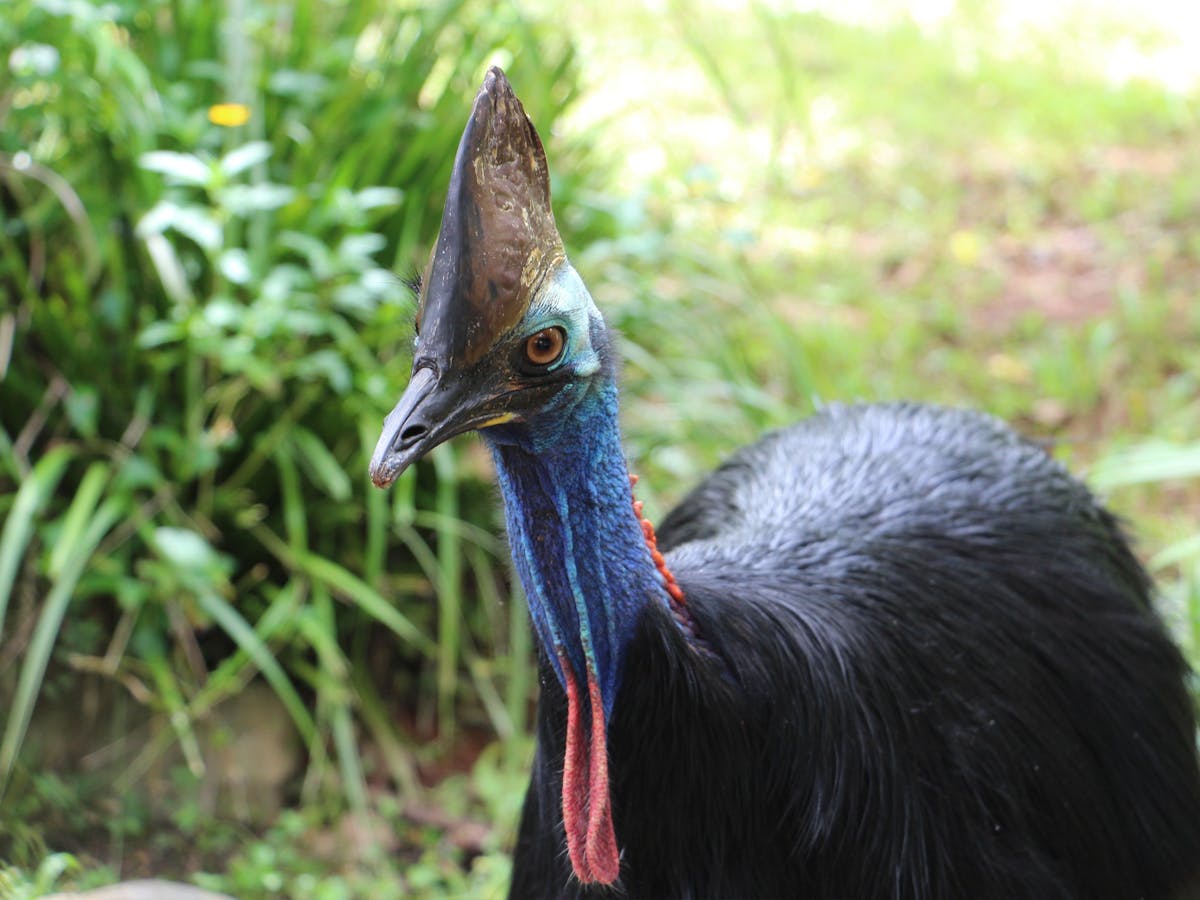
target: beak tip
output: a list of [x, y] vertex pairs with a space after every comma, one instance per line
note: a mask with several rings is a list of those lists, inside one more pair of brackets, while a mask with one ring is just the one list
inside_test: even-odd
[[384, 472], [380, 472], [373, 469], [369, 473], [373, 485], [378, 488], [385, 489], [389, 487], [394, 483], [395, 479]]
[[396, 467], [389, 464], [389, 459], [385, 458], [380, 460], [372, 460], [368, 469], [368, 474], [373, 485], [378, 488], [386, 488], [394, 483], [399, 473], [395, 471]]
[[380, 443], [369, 464], [368, 473], [371, 481], [374, 486], [381, 489], [390, 487], [415, 459], [397, 450], [392, 446], [391, 441], [385, 441], [381, 438]]
[[380, 488], [387, 488], [431, 445], [399, 446], [398, 438], [412, 415], [436, 384], [437, 378], [429, 367], [420, 367], [415, 370], [402, 398], [396, 406], [386, 417], [369, 463], [368, 474], [373, 484]]

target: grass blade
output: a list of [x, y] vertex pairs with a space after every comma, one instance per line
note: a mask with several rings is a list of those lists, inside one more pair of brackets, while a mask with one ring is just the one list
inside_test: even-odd
[[35, 518], [54, 491], [72, 454], [70, 447], [60, 446], [48, 452], [34, 467], [28, 478], [21, 484], [0, 536], [0, 638], [3, 634], [3, 627], [9, 599], [22, 556], [33, 532]]
[[[109, 497], [96, 512], [85, 530], [65, 553], [64, 567], [48, 593], [22, 666], [15, 695], [9, 713], [3, 741], [0, 745], [0, 798], [4, 792], [26, 731], [59, 630], [74, 589], [100, 541], [126, 511], [126, 505], [114, 497]], [[76, 514], [76, 507], [89, 500], [80, 492], [68, 513], [68, 518]]]
[[279, 477], [283, 519], [288, 543], [294, 552], [304, 552], [308, 546], [308, 528], [306, 510], [298, 474], [288, 445], [282, 444], [276, 448], [273, 458]]
[[[204, 686], [198, 691], [189, 704], [188, 715], [194, 719], [204, 714], [228, 697], [237, 692], [250, 680], [253, 662], [244, 648], [239, 648], [236, 652], [227, 657], [210, 675]], [[255, 623], [255, 632], [263, 642], [275, 637], [285, 640], [290, 636], [298, 621], [297, 614], [303, 603], [307, 582], [302, 585], [298, 579], [293, 579], [276, 593], [270, 605]]]
[[509, 619], [509, 641], [507, 661], [509, 668], [505, 700], [509, 716], [519, 734], [524, 732], [527, 725], [529, 704], [536, 677], [536, 667], [532, 646], [532, 630], [526, 608], [525, 598], [518, 579], [513, 577], [508, 607]]
[[365, 612], [426, 655], [431, 656], [435, 653], [434, 643], [427, 637], [405, 616], [388, 602], [381, 594], [345, 568], [327, 559], [311, 554], [303, 554], [296, 557], [297, 566], [311, 577], [358, 606]]
[[259, 526], [251, 529], [253, 533], [273, 555], [290, 568], [328, 587], [336, 594], [359, 606], [362, 610], [427, 656], [434, 656], [435, 644], [416, 627], [413, 622], [394, 607], [377, 591], [347, 569], [330, 560], [312, 553], [295, 551], [269, 529]]
[[[437, 532], [438, 588], [438, 641], [437, 664], [438, 719], [440, 733], [448, 742], [454, 739], [454, 705], [457, 693], [458, 665], [461, 654], [461, 623], [463, 566], [461, 540], [455, 528], [439, 528]], [[459, 520], [458, 482], [455, 450], [451, 445], [443, 444], [432, 455], [438, 478], [436, 498], [437, 511], [443, 522]]]
[[317, 684], [319, 692], [325, 700], [325, 709], [329, 710], [331, 729], [343, 787], [351, 809], [360, 816], [365, 816], [368, 808], [366, 781], [363, 772], [351, 713], [353, 689], [348, 677], [348, 666], [336, 642], [336, 630], [335, 611], [329, 591], [319, 585], [314, 591], [312, 616], [307, 620], [311, 627], [304, 630], [317, 653], [322, 677]]
[[298, 426], [290, 434], [292, 446], [301, 464], [306, 468], [314, 483], [335, 500], [345, 502], [351, 495], [351, 481], [342, 466], [321, 439], [308, 429]]
[[251, 626], [227, 601], [211, 590], [199, 590], [196, 594], [197, 601], [204, 611], [225, 630], [238, 646], [257, 666], [276, 693], [291, 716], [305, 742], [311, 741], [315, 731], [315, 725], [306, 705], [302, 700], [285, 672], [271, 651]]
[[1145, 443], [1114, 454], [1098, 462], [1091, 473], [1091, 481], [1102, 490], [1121, 486], [1153, 482], [1189, 479], [1200, 477], [1200, 443], [1182, 444], [1155, 441]]
[[[383, 572], [387, 546], [387, 528], [388, 524], [387, 495], [382, 491], [368, 489], [365, 495], [366, 513], [365, 525], [366, 529], [363, 568], [364, 579], [371, 585], [378, 585]], [[362, 421], [359, 428], [361, 447], [368, 454], [378, 427], [374, 421]]]
[[352, 668], [351, 675], [359, 705], [359, 713], [362, 721], [371, 734], [383, 760], [401, 797], [410, 798], [416, 795], [420, 789], [412, 752], [406, 748], [397, 732], [393, 714], [386, 708], [365, 670], [365, 665]]
[[202, 777], [205, 771], [205, 764], [186, 704], [177, 680], [165, 656], [156, 652], [146, 660], [153, 676], [159, 698], [166, 708], [170, 725], [178, 740], [189, 770], [196, 777]]
[[90, 466], [81, 481], [49, 560], [49, 573], [55, 577], [60, 575], [66, 563], [70, 552], [77, 542], [87, 523], [87, 518], [93, 511], [111, 474], [109, 463], [97, 461]]
[[1172, 565], [1177, 565], [1194, 556], [1200, 562], [1200, 532], [1179, 540], [1167, 546], [1152, 557], [1149, 562], [1149, 568], [1153, 571], [1157, 571]]

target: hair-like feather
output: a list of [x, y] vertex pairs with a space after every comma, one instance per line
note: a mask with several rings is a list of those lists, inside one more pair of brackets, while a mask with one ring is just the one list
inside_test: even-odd
[[661, 607], [649, 607], [638, 626], [609, 729], [615, 829], [624, 851], [621, 883], [611, 888], [581, 886], [560, 854], [557, 760], [562, 756], [563, 697], [557, 682], [543, 670], [536, 758], [515, 855], [512, 897], [852, 897], [929, 899], [1200, 897], [1200, 790], [1192, 706], [1182, 683], [1188, 667], [1149, 608], [1149, 583], [1111, 516], [1059, 464], [991, 419], [967, 412], [911, 405], [830, 407], [808, 421], [738, 452], [664, 519], [658, 534], [711, 654], [697, 654]]

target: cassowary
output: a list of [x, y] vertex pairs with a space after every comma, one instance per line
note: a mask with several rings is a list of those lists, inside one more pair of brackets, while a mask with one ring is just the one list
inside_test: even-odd
[[617, 365], [612, 336], [565, 252], [552, 215], [544, 148], [502, 72], [490, 70], [458, 148], [437, 242], [421, 284], [412, 380], [385, 423], [369, 469], [375, 485], [387, 486], [412, 462], [455, 434], [478, 429], [493, 453], [516, 572], [526, 592], [542, 660], [536, 755], [515, 849], [511, 897], [759, 897], [983, 900], [1200, 897], [1200, 769], [1186, 663], [1150, 607], [1150, 584], [1113, 519], [1059, 464], [997, 422], [981, 414], [912, 404], [835, 406], [736, 453], [668, 515], [656, 535], [636, 504], [618, 430]]

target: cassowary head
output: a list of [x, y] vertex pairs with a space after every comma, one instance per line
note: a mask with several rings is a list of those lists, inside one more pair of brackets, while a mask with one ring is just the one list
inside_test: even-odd
[[447, 439], [469, 430], [482, 430], [496, 460], [515, 566], [523, 584], [544, 659], [556, 674], [567, 702], [562, 776], [564, 833], [575, 874], [583, 882], [613, 883], [620, 872], [607, 775], [606, 729], [620, 684], [623, 656], [641, 609], [654, 601], [666, 607], [674, 584], [631, 495], [630, 479], [619, 440], [613, 356], [608, 330], [581, 279], [567, 261], [551, 210], [547, 165], [541, 142], [501, 70], [489, 70], [458, 148], [438, 238], [421, 283], [412, 377], [398, 404], [387, 417], [369, 468], [372, 481], [382, 487], [392, 483], [407, 466]]
[[458, 148], [446, 200], [440, 232], [422, 280], [412, 378], [400, 401], [386, 419], [370, 465], [370, 476], [378, 487], [392, 483], [406, 467], [439, 444], [462, 432], [513, 422], [529, 422], [548, 409], [561, 409], [584, 396], [588, 380], [599, 372], [607, 358], [607, 337], [600, 315], [579, 276], [567, 261], [552, 213], [547, 163], [540, 139], [501, 69], [489, 69]]

